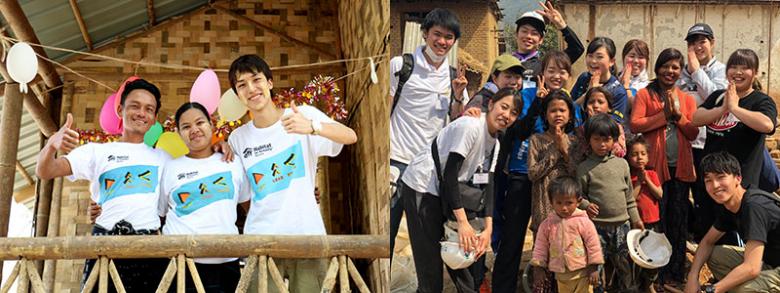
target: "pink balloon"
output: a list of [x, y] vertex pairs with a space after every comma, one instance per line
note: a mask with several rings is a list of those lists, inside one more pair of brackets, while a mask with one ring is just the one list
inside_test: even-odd
[[204, 70], [198, 77], [191, 88], [190, 97], [190, 102], [196, 102], [202, 104], [208, 111], [210, 115], [217, 109], [221, 95], [219, 80], [216, 73], [212, 70]]
[[101, 127], [106, 133], [111, 134], [122, 134], [122, 126], [121, 119], [117, 115], [115, 111], [117, 99], [116, 98], [117, 94], [115, 93], [106, 99], [100, 113], [99, 121]]
[[119, 88], [119, 89], [114, 95], [114, 112], [117, 117], [117, 118], [121, 119], [121, 118], [118, 111], [118, 107], [121, 103], [121, 96], [127, 83], [140, 79], [140, 77], [136, 76], [130, 76], [124, 81], [122, 83]]

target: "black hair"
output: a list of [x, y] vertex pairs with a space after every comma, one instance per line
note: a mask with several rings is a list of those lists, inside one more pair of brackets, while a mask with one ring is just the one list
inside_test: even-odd
[[494, 94], [490, 96], [490, 101], [494, 103], [503, 98], [507, 96], [512, 96], [512, 100], [514, 108], [513, 110], [518, 113], [522, 113], [523, 103], [521, 92], [512, 88], [502, 88]]
[[565, 102], [569, 110], [569, 119], [568, 123], [564, 126], [564, 132], [569, 133], [574, 129], [575, 117], [575, 112], [574, 104], [571, 98], [564, 90], [558, 89], [550, 92], [544, 99], [542, 103], [542, 110], [541, 114], [543, 118], [543, 127], [546, 131], [549, 127], [549, 123], [546, 117], [548, 108], [552, 101], [557, 100], [561, 100]]
[[[594, 87], [589, 89], [585, 94], [585, 100], [584, 98], [583, 106], [587, 106], [588, 102], [590, 98], [593, 93], [599, 93], [603, 94], [606, 100], [607, 100], [608, 106], [610, 110], [614, 109], [613, 104], [613, 97], [610, 91], [608, 91], [605, 87], [599, 86], [598, 87]], [[587, 111], [586, 114], [587, 116]]]
[[703, 37], [707, 39], [711, 42], [714, 40], [714, 36], [706, 35], [702, 34], [698, 34], [696, 35], [689, 37], [691, 38], [686, 39], [687, 44], [689, 45], [696, 41], [699, 37]]
[[[678, 50], [674, 48], [665, 48], [659, 55], [655, 63], [654, 69], [654, 73], [658, 76], [659, 72], [660, 68], [666, 63], [670, 61], [677, 60], [682, 68], [684, 61], [682, 53]], [[658, 95], [661, 96], [661, 89], [658, 83], [658, 77], [653, 79], [647, 87], [650, 91], [654, 92]]]
[[637, 39], [632, 39], [627, 42], [624, 46], [622, 52], [622, 57], [625, 61], [626, 54], [627, 56], [631, 51], [635, 49], [637, 53], [638, 57], [642, 58], [649, 59], [649, 49], [648, 45], [645, 41]]
[[711, 153], [703, 157], [700, 166], [703, 176], [707, 173], [720, 174], [729, 174], [735, 176], [741, 176], [741, 167], [739, 161], [732, 155], [724, 151]]
[[[254, 54], [250, 54], [241, 56], [234, 60], [231, 64], [228, 74], [230, 85], [234, 92], [237, 93], [236, 86], [237, 80], [239, 75], [245, 73], [251, 73], [256, 74], [262, 72], [266, 79], [270, 81], [273, 79], [271, 70], [268, 64], [260, 57]], [[270, 96], [273, 96], [272, 91]]]
[[584, 132], [586, 141], [590, 141], [591, 137], [595, 135], [600, 136], [611, 137], [616, 140], [620, 137], [620, 130], [618, 124], [606, 113], [601, 114], [595, 115], [587, 119], [584, 125]]
[[180, 119], [184, 112], [188, 110], [193, 109], [200, 110], [208, 120], [209, 124], [211, 124], [211, 120], [207, 110], [202, 104], [195, 102], [187, 102], [183, 104], [177, 109], [177, 110], [175, 114], [175, 121], [176, 127], [179, 127], [180, 123]]
[[[598, 49], [603, 47], [605, 48], [610, 59], [615, 59], [616, 55], [616, 47], [613, 40], [607, 37], [595, 37], [589, 44], [586, 50], [587, 54], [591, 54], [595, 53]], [[611, 75], [617, 75], [615, 65], [614, 65], [609, 68]]]
[[572, 70], [571, 61], [569, 57], [565, 52], [558, 50], [550, 50], [545, 53], [541, 60], [542, 66], [541, 72], [544, 73], [549, 65], [553, 63], [559, 67], [559, 68], [564, 70], [571, 74]]
[[549, 185], [548, 190], [548, 198], [552, 203], [554, 196], [564, 195], [568, 196], [573, 195], [578, 199], [582, 196], [580, 184], [573, 176], [564, 175], [552, 179]]
[[727, 62], [727, 69], [733, 66], [740, 65], [746, 66], [752, 70], [754, 74], [753, 89], [758, 91], [762, 91], [762, 86], [760, 82], [756, 77], [758, 73], [758, 69], [759, 61], [757, 54], [753, 50], [749, 49], [738, 49], [731, 54]]
[[641, 133], [633, 136], [633, 138], [629, 139], [629, 140], [626, 145], [627, 153], [630, 153], [634, 145], [644, 145], [646, 149], [649, 149], [649, 144]]
[[139, 79], [126, 83], [123, 91], [121, 95], [120, 105], [124, 106], [125, 101], [130, 92], [134, 90], [143, 90], [147, 91], [153, 95], [155, 99], [156, 104], [155, 109], [155, 115], [158, 113], [161, 106], [161, 94], [159, 89], [153, 84], [143, 79]]
[[456, 40], [460, 38], [461, 34], [460, 24], [457, 16], [451, 11], [447, 9], [441, 8], [435, 8], [426, 15], [421, 26], [421, 31], [426, 32], [434, 26], [440, 26], [448, 30], [452, 31], [455, 36]]

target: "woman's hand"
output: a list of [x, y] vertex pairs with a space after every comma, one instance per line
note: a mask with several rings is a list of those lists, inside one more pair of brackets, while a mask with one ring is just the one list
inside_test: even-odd
[[474, 230], [467, 220], [462, 222], [458, 222], [458, 227], [459, 245], [462, 250], [466, 252], [474, 252], [476, 249], [476, 245], [478, 241], [477, 237]]
[[538, 79], [538, 84], [537, 88], [536, 97], [544, 99], [549, 93], [549, 91], [546, 87], [543, 75], [539, 75], [537, 81]]

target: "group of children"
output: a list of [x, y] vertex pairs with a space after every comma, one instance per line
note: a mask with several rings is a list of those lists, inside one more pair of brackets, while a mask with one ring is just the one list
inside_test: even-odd
[[[501, 135], [484, 138], [488, 140], [497, 139], [500, 146], [497, 158], [486, 152], [484, 157], [495, 160], [495, 172], [488, 186], [491, 208], [475, 217], [489, 219], [494, 225], [481, 231], [492, 234], [492, 247], [496, 253], [492, 288], [494, 292], [515, 292], [523, 241], [529, 222], [535, 238], [533, 258], [535, 292], [590, 292], [592, 285], [613, 292], [653, 292], [663, 284], [678, 287], [685, 282], [686, 241], [701, 239], [714, 220], [715, 205], [705, 189], [699, 167], [704, 155], [725, 151], [740, 159], [744, 186], [760, 186], [771, 193], [778, 185], [764, 182], [778, 173], [764, 146], [765, 135], [774, 132], [777, 114], [774, 100], [762, 92], [758, 80], [758, 57], [751, 49], [740, 49], [731, 54], [725, 66], [713, 56], [714, 34], [708, 24], [694, 24], [686, 36], [687, 56], [673, 47], [662, 50], [655, 62], [655, 79], [649, 80], [646, 67], [650, 57], [647, 43], [637, 39], [627, 42], [622, 51], [623, 71], [616, 71], [616, 46], [609, 37], [596, 37], [587, 46], [585, 62], [588, 71], [578, 77], [570, 93], [564, 88], [571, 77], [571, 65], [583, 52], [581, 43], [548, 1], [540, 11], [525, 13], [517, 22], [518, 51], [498, 57], [492, 68], [491, 78], [475, 100], [468, 103], [461, 119], [478, 118], [487, 108], [490, 93], [501, 92], [494, 100], [510, 95], [500, 87], [512, 88], [523, 103], [517, 118]], [[641, 269], [630, 259], [626, 239], [630, 229], [651, 229], [664, 233], [672, 245], [672, 255], [668, 265], [658, 270]], [[418, 205], [428, 197], [449, 201], [463, 193], [450, 193], [447, 184], [472, 183], [471, 173], [454, 181], [431, 181], [427, 190], [417, 190], [416, 203], [410, 197], [405, 210], [408, 218], [423, 212]], [[419, 257], [414, 238], [425, 237], [438, 241], [444, 236], [427, 229], [423, 226], [410, 230], [421, 292], [438, 292], [440, 286], [426, 287], [430, 278], [441, 277], [420, 270], [424, 258]], [[546, 21], [555, 24], [567, 42], [567, 51], [538, 52]], [[457, 284], [460, 293], [480, 290], [484, 263], [478, 261], [469, 269], [475, 281], [468, 286]], [[460, 246], [468, 252], [471, 239], [461, 234]], [[430, 144], [427, 151], [418, 152], [416, 157], [429, 162]], [[413, 181], [418, 174], [406, 173], [403, 182]], [[441, 218], [428, 224], [441, 226]], [[429, 258], [436, 245], [425, 251]], [[443, 23], [429, 27], [448, 28]], [[438, 152], [447, 155], [448, 151], [439, 148]], [[694, 204], [688, 198], [693, 192]], [[473, 219], [464, 217], [458, 223]], [[445, 215], [452, 211], [436, 211]], [[392, 121], [402, 119], [394, 115]]]

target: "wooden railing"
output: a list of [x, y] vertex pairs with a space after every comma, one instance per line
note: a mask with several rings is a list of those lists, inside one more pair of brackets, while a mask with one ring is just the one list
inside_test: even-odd
[[126, 292], [112, 259], [139, 258], [171, 258], [156, 292], [167, 292], [175, 277], [177, 282], [177, 292], [184, 292], [186, 268], [190, 270], [197, 292], [205, 292], [192, 258], [225, 257], [246, 257], [246, 264], [242, 271], [236, 292], [246, 292], [253, 274], [257, 274], [259, 283], [258, 292], [267, 292], [267, 277], [269, 273], [276, 287], [287, 293], [284, 281], [273, 258], [326, 258], [331, 260], [320, 292], [332, 292], [338, 277], [341, 292], [350, 292], [350, 276], [360, 292], [370, 292], [354, 264], [352, 258], [372, 259], [389, 257], [389, 244], [387, 236], [370, 235], [294, 236], [227, 235], [182, 235], [178, 236], [95, 236], [36, 238], [0, 238], [0, 260], [20, 260], [14, 268], [8, 281], [0, 287], [0, 293], [6, 293], [18, 276], [18, 292], [27, 292], [27, 287], [36, 293], [42, 293], [46, 291], [32, 261], [46, 259], [98, 259], [81, 292], [91, 292], [96, 284], [99, 292], [107, 292], [109, 279], [113, 282], [118, 292]]

